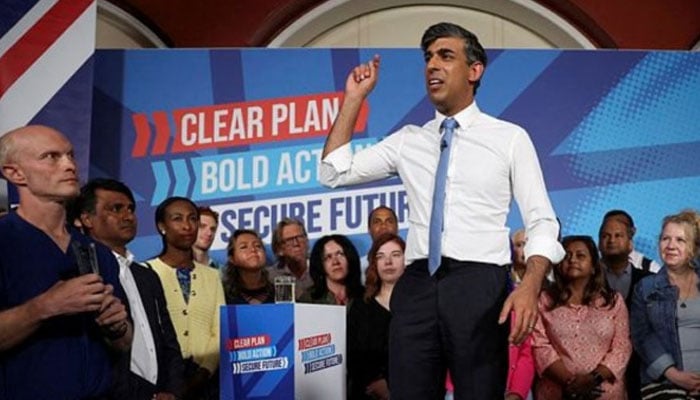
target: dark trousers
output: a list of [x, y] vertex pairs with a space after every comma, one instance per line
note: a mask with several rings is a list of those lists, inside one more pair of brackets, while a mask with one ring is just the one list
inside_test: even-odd
[[389, 382], [392, 400], [436, 400], [444, 398], [446, 369], [450, 371], [456, 400], [494, 400], [504, 396], [507, 373], [508, 347], [507, 343], [508, 323], [497, 325], [498, 317], [507, 294], [506, 285], [507, 268], [494, 265], [474, 262], [462, 262], [443, 257], [441, 265], [434, 276], [430, 276], [426, 260], [419, 260], [409, 265], [392, 292], [391, 306]]

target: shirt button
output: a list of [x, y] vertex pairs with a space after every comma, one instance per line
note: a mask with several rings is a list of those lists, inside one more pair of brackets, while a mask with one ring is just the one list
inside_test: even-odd
[[196, 296], [196, 293], [193, 289], [191, 292], [191, 296]]
[[188, 334], [188, 331], [186, 331], [182, 334], [185, 336], [188, 336], [189, 332]]
[[183, 315], [186, 315], [184, 316], [188, 315], [188, 313], [186, 309], [183, 309], [182, 311]]

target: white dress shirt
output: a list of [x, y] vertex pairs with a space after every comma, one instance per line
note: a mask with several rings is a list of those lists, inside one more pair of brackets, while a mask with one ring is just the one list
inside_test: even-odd
[[131, 351], [131, 361], [130, 368], [133, 373], [156, 385], [158, 376], [158, 367], [157, 358], [154, 340], [149, 322], [134, 278], [132, 272], [129, 267], [134, 259], [133, 254], [127, 250], [127, 257], [124, 257], [117, 253], [113, 252], [120, 266], [119, 278], [128, 300], [133, 321], [133, 326], [134, 330]]
[[[475, 102], [454, 116], [460, 125], [453, 135], [451, 154], [447, 173], [444, 228], [442, 239], [442, 255], [463, 261], [474, 261], [504, 265], [510, 263], [509, 229], [505, 225], [512, 197], [517, 201], [528, 237], [524, 256], [540, 255], [557, 264], [563, 257], [565, 252], [557, 240], [559, 227], [546, 190], [541, 170], [534, 147], [525, 130], [518, 126], [481, 113]], [[320, 168], [320, 180], [322, 184], [333, 187], [363, 183], [398, 175], [402, 180], [407, 193], [410, 210], [406, 253], [407, 263], [428, 257], [429, 226], [434, 183], [440, 151], [440, 124], [447, 117], [437, 112], [435, 118], [422, 126], [408, 125], [385, 138], [380, 142], [353, 155], [350, 143], [338, 148], [323, 159]]]
[[[644, 254], [636, 250], [634, 250], [629, 254], [628, 258], [630, 262], [635, 268], [640, 269], [644, 269], [642, 263], [643, 265], [643, 259], [645, 256]], [[662, 268], [655, 260], [651, 260], [649, 271], [651, 272], [656, 273]]]

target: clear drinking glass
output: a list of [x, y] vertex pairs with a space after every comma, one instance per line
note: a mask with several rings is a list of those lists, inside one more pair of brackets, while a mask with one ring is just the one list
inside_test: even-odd
[[295, 303], [295, 277], [288, 275], [281, 275], [274, 278], [275, 296], [275, 303]]

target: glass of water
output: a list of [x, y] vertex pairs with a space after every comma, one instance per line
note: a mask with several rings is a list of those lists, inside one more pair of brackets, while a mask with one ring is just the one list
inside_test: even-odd
[[281, 275], [274, 278], [275, 296], [275, 303], [295, 303], [295, 277], [288, 275]]

